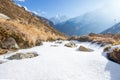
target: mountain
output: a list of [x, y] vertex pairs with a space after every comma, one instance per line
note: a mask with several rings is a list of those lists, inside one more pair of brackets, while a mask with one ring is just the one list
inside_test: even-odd
[[119, 16], [120, 12], [120, 6], [117, 6], [112, 3], [108, 3], [112, 5], [106, 5], [101, 8], [95, 10], [82, 15], [68, 20], [64, 22], [56, 24], [55, 26], [57, 30], [58, 29], [60, 31], [65, 33], [71, 36], [72, 35], [84, 35], [88, 34], [92, 32], [95, 33], [99, 33], [109, 28], [115, 24], [115, 23], [120, 21], [120, 14]]
[[56, 16], [49, 19], [55, 24], [57, 24], [65, 21], [68, 20], [68, 17], [64, 15], [63, 16], [57, 15]]
[[13, 0], [0, 0], [0, 42], [5, 40], [5, 39], [10, 37], [14, 38], [18, 45], [23, 48], [32, 47], [38, 44], [39, 44], [39, 42], [43, 41], [47, 41], [59, 39], [66, 39], [67, 37], [63, 34], [59, 32], [50, 25], [49, 24], [45, 18], [36, 16], [34, 15], [30, 12], [26, 11], [24, 7], [21, 7], [16, 4]]
[[102, 32], [104, 34], [111, 33], [116, 34], [120, 34], [120, 22], [116, 24], [110, 28]]
[[30, 12], [34, 15], [32, 16], [35, 16], [50, 26], [54, 27], [54, 23], [48, 19], [44, 17], [38, 15], [32, 12]]

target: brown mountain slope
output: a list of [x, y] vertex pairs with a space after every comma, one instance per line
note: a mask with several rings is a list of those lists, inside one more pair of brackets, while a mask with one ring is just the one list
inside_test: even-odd
[[15, 39], [19, 46], [23, 48], [35, 46], [38, 42], [42, 41], [46, 41], [60, 39], [66, 39], [67, 37], [63, 34], [57, 31], [52, 27], [48, 24], [43, 21], [43, 20], [38, 18], [38, 17], [31, 15], [33, 14], [27, 11], [22, 7], [17, 6], [12, 0], [0, 0], [0, 41], [4, 40], [5, 38], [12, 37]]

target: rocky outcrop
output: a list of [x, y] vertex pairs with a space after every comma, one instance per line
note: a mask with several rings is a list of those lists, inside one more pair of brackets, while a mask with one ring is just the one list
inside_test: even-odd
[[39, 55], [35, 52], [29, 52], [27, 53], [17, 53], [7, 58], [7, 59], [12, 60], [18, 60], [22, 59], [31, 58], [38, 56]]
[[78, 41], [83, 42], [91, 41], [92, 40], [88, 37], [90, 36], [80, 36], [78, 39]]
[[70, 43], [66, 43], [65, 46], [68, 47], [73, 48], [78, 46], [73, 42], [68, 42]]
[[114, 48], [111, 52], [107, 53], [107, 55], [108, 59], [109, 59], [120, 64], [120, 49], [118, 48]]
[[90, 52], [94, 51], [94, 50], [87, 48], [83, 46], [80, 46], [78, 50], [86, 52]]
[[1, 48], [6, 49], [18, 49], [19, 48], [14, 38], [10, 37], [8, 38], [4, 39], [6, 40], [1, 41]]

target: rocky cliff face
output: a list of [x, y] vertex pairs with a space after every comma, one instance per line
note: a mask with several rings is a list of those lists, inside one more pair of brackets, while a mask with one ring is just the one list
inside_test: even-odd
[[12, 0], [0, 0], [0, 41], [4, 41], [7, 38], [11, 37], [15, 39], [17, 43], [20, 47], [21, 48], [33, 47], [34, 46], [38, 44], [42, 41], [47, 41], [59, 39], [66, 39], [67, 37], [63, 34], [59, 32], [52, 27], [41, 18], [39, 18], [31, 13], [27, 11], [22, 7], [17, 6]]

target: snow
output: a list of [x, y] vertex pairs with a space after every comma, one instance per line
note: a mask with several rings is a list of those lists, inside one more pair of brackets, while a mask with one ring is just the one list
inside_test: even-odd
[[0, 18], [5, 19], [10, 19], [7, 15], [0, 13]]
[[[65, 41], [61, 44], [58, 44], [54, 42], [44, 42], [44, 44], [43, 46], [39, 46], [28, 49], [19, 50], [18, 52], [26, 52], [35, 51], [40, 55], [37, 57], [29, 59], [17, 60], [6, 60], [5, 58], [11, 55], [17, 53], [7, 54], [0, 56], [0, 60], [5, 60], [8, 62], [1, 64], [0, 65], [0, 80], [40, 80], [120, 80], [120, 65], [116, 63], [110, 61], [105, 57], [102, 55], [103, 51], [103, 47], [97, 46], [99, 45], [88, 43], [90, 42], [82, 43], [75, 41], [75, 43], [79, 46], [75, 48], [68, 48], [63, 45], [69, 41]], [[80, 45], [84, 45], [83, 46], [96, 50], [93, 52], [82, 52], [77, 50]], [[58, 45], [58, 47], [54, 47], [50, 45]]]

